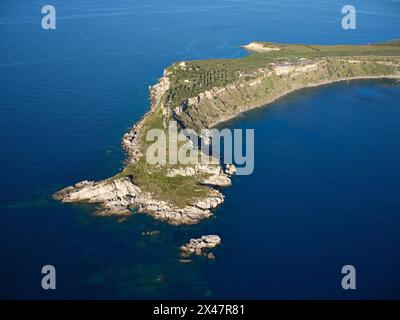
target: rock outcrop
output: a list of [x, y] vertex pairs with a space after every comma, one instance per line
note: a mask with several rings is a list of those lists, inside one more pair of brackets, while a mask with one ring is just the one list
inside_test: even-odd
[[99, 203], [97, 215], [128, 215], [132, 214], [131, 208], [135, 208], [139, 213], [147, 213], [155, 218], [169, 223], [174, 225], [185, 224], [194, 224], [213, 215], [210, 210], [215, 208], [224, 201], [224, 196], [217, 190], [211, 188], [207, 197], [196, 200], [195, 202], [182, 208], [177, 207], [167, 202], [153, 198], [151, 194], [147, 192], [142, 192], [139, 187], [134, 184], [131, 178], [125, 177], [126, 178], [104, 180], [99, 182], [87, 181], [80, 182], [74, 186], [65, 188], [54, 195], [55, 199], [65, 202], [78, 202]]
[[125, 178], [121, 179], [110, 179], [97, 182], [91, 181], [85, 181], [78, 183], [75, 185], [61, 190], [54, 194], [54, 199], [66, 202], [84, 202], [101, 204], [97, 212], [98, 215], [108, 215], [112, 214], [119, 215], [127, 215], [131, 214], [129, 208], [140, 193], [140, 189], [132, 182], [130, 178]]
[[209, 250], [218, 246], [221, 242], [221, 238], [217, 235], [206, 235], [196, 239], [191, 239], [188, 243], [180, 247], [180, 256], [185, 260], [181, 262], [188, 262], [188, 258], [194, 255], [198, 256], [202, 256], [206, 257], [210, 259], [215, 259], [214, 254]]
[[162, 99], [164, 95], [168, 90], [170, 87], [170, 79], [169, 79], [167, 71], [164, 71], [164, 75], [163, 77], [159, 79], [158, 83], [153, 86], [149, 86], [149, 94], [150, 98], [151, 110], [157, 109], [156, 108], [156, 107], [162, 104]]
[[146, 115], [137, 123], [123, 136], [122, 143], [124, 149], [127, 155], [126, 163], [129, 165], [135, 164], [143, 155], [142, 149], [141, 148], [139, 138], [140, 140], [140, 130], [145, 122], [146, 116], [150, 113], [146, 113]]
[[219, 173], [221, 174], [211, 176], [203, 180], [202, 183], [208, 185], [222, 187], [227, 187], [231, 185], [231, 180], [226, 174], [222, 173]]
[[167, 177], [184, 176], [194, 176], [203, 174], [208, 176], [204, 180], [203, 178], [202, 184], [213, 186], [222, 187], [226, 187], [231, 185], [231, 181], [230, 177], [236, 172], [236, 167], [232, 164], [225, 165], [224, 169], [220, 164], [215, 163], [210, 165], [202, 164], [196, 164], [192, 166], [183, 167], [175, 169], [170, 169], [167, 173]]

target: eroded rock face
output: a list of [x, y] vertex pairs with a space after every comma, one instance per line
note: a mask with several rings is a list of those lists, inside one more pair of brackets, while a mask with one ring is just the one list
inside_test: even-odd
[[96, 214], [103, 215], [108, 215], [112, 214], [121, 215], [127, 215], [131, 214], [129, 207], [140, 192], [140, 189], [135, 185], [132, 182], [128, 177], [123, 179], [111, 180], [105, 180], [97, 182], [91, 181], [85, 181], [78, 183], [74, 186], [68, 187], [54, 194], [55, 199], [65, 202], [81, 202], [98, 203], [101, 205]]
[[183, 167], [181, 168], [168, 170], [167, 175], [167, 177], [186, 176], [194, 176], [198, 173], [197, 172], [195, 167]]
[[159, 79], [158, 83], [153, 86], [150, 86], [149, 89], [150, 100], [151, 106], [151, 110], [153, 110], [160, 104], [163, 96], [170, 87], [170, 81], [165, 71], [164, 70], [164, 75], [163, 77]]
[[227, 187], [231, 185], [231, 180], [226, 174], [222, 173], [219, 173], [221, 174], [211, 176], [205, 179], [204, 179], [202, 183], [207, 185], [223, 187]]
[[206, 235], [196, 239], [191, 239], [188, 243], [180, 247], [180, 253], [181, 257], [187, 259], [193, 255], [206, 257], [210, 259], [215, 259], [214, 254], [209, 250], [218, 246], [221, 242], [221, 238], [217, 235]]
[[179, 208], [165, 201], [153, 199], [151, 194], [146, 192], [142, 192], [139, 187], [135, 185], [129, 176], [124, 178], [104, 180], [99, 182], [87, 181], [80, 182], [74, 186], [65, 188], [54, 195], [55, 199], [65, 202], [80, 202], [99, 203], [99, 207], [97, 211], [97, 215], [128, 215], [132, 214], [131, 207], [137, 208], [137, 212], [146, 213], [156, 218], [174, 225], [187, 224], [194, 224], [213, 215], [210, 210], [223, 203], [224, 197], [218, 190], [212, 189], [207, 197], [198, 200], [193, 203], [182, 208]]
[[127, 164], [131, 165], [132, 164], [136, 163], [143, 155], [140, 145], [140, 130], [145, 120], [148, 113], [136, 124], [123, 136], [122, 143], [124, 149], [127, 155]]
[[138, 211], [149, 214], [155, 218], [169, 223], [174, 225], [187, 224], [194, 224], [204, 219], [211, 217], [212, 215], [210, 210], [224, 202], [224, 196], [217, 190], [211, 188], [209, 195], [205, 198], [198, 200], [192, 204], [181, 208], [176, 207], [164, 201], [153, 199], [150, 193], [144, 193], [139, 197], [135, 199], [135, 202], [138, 206]]
[[201, 174], [210, 175], [202, 181], [202, 183], [211, 186], [226, 187], [231, 185], [231, 181], [230, 176], [236, 172], [236, 167], [232, 164], [225, 165], [222, 169], [221, 164], [215, 164], [210, 165], [198, 164], [191, 166], [174, 169], [170, 169], [167, 173], [167, 177], [184, 176], [193, 176]]

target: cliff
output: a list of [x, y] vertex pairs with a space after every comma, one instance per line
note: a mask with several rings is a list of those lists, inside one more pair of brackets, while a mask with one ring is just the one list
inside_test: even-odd
[[400, 59], [383, 57], [355, 57], [349, 58], [334, 57], [310, 59], [300, 58], [294, 61], [286, 62], [271, 62], [251, 74], [239, 73], [236, 81], [223, 86], [213, 87], [185, 100], [182, 106], [174, 109], [174, 115], [185, 127], [198, 129], [205, 128], [210, 128], [222, 122], [235, 117], [239, 114], [254, 108], [263, 106], [286, 94], [299, 89], [327, 84], [333, 82], [359, 79], [390, 78], [396, 78], [400, 76]]

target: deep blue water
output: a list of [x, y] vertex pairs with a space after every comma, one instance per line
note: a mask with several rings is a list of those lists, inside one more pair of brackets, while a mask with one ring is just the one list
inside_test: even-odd
[[[50, 195], [60, 188], [85, 179], [102, 179], [114, 174], [123, 166], [122, 135], [148, 108], [147, 87], [160, 77], [164, 68], [174, 62], [183, 60], [241, 56], [246, 54], [239, 46], [254, 40], [306, 43], [365, 43], [400, 38], [400, 1], [351, 1], [357, 7], [357, 30], [342, 31], [340, 10], [346, 1], [265, 1], [179, 0], [52, 1], [58, 10], [57, 31], [43, 31], [40, 24], [42, 1], [5, 1], [0, 3], [0, 211], [0, 298], [199, 298], [400, 298], [400, 200], [398, 196], [400, 181], [400, 86], [392, 81], [362, 81], [332, 85], [294, 93], [262, 109], [251, 112], [227, 125], [233, 128], [255, 128], [255, 172], [252, 176], [235, 177], [233, 187], [224, 190], [227, 202], [215, 212], [214, 218], [191, 227], [172, 227], [138, 214], [123, 223], [113, 218], [92, 217], [93, 207], [81, 205], [63, 205], [52, 200]], [[217, 232], [224, 239], [214, 261], [182, 265], [177, 262], [177, 248], [189, 238]], [[341, 266], [351, 264], [357, 268], [357, 290], [349, 292], [341, 289]], [[41, 266], [53, 264], [57, 270], [57, 288], [54, 292], [41, 290]], [[161, 238], [151, 240], [141, 237], [141, 231], [161, 230]]]

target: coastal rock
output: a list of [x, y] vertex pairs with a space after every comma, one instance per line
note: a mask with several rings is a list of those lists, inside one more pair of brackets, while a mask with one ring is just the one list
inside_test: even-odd
[[186, 177], [205, 174], [209, 176], [203, 180], [202, 183], [207, 185], [223, 187], [230, 186], [231, 182], [229, 175], [233, 174], [236, 170], [233, 165], [226, 166], [222, 169], [220, 165], [215, 163], [210, 165], [202, 164], [197, 164], [193, 166], [189, 167], [185, 167], [173, 169], [169, 169], [167, 173], [167, 177], [184, 176]]
[[215, 259], [215, 257], [213, 253], [211, 251], [209, 254], [208, 252], [207, 258], [210, 259]]
[[224, 197], [218, 190], [212, 189], [208, 197], [199, 200], [193, 205], [196, 207], [202, 210], [207, 210], [215, 208], [219, 205], [223, 203], [224, 199]]
[[228, 175], [230, 176], [235, 174], [236, 172], [236, 166], [232, 164], [225, 164], [224, 168], [224, 172]]
[[215, 208], [215, 203], [223, 203], [223, 195], [216, 190], [213, 190], [207, 198], [199, 200], [191, 205], [188, 205], [182, 208], [176, 207], [164, 201], [153, 199], [150, 193], [144, 193], [134, 201], [138, 207], [138, 212], [147, 213], [155, 218], [169, 223], [174, 225], [189, 224], [194, 224], [213, 215], [209, 209]]
[[193, 255], [200, 256], [204, 256], [210, 259], [216, 259], [213, 253], [208, 251], [218, 246], [221, 242], [221, 238], [217, 235], [206, 235], [196, 239], [191, 239], [188, 243], [180, 247], [180, 254], [182, 258], [188, 258]]
[[167, 175], [167, 177], [184, 176], [193, 176], [197, 174], [196, 169], [193, 167], [182, 167], [184, 168], [172, 169], [168, 170]]
[[221, 173], [221, 174], [211, 176], [203, 180], [202, 183], [205, 184], [214, 186], [225, 187], [232, 185], [231, 180], [226, 174]]
[[130, 178], [123, 178], [121, 179], [110, 179], [97, 182], [89, 181], [85, 181], [78, 183], [74, 186], [66, 188], [54, 194], [55, 199], [65, 202], [81, 202], [98, 203], [101, 205], [97, 213], [99, 215], [108, 215], [112, 214], [119, 215], [125, 215], [132, 214], [128, 207], [133, 204], [135, 198], [139, 195], [140, 190], [137, 186], [133, 184]]
[[164, 77], [160, 78], [157, 84], [154, 85], [149, 87], [149, 91], [151, 107], [151, 110], [154, 110], [161, 102], [162, 98], [166, 92], [170, 87], [170, 80], [168, 76], [164, 73]]
[[124, 149], [127, 154], [127, 164], [133, 164], [137, 162], [143, 155], [140, 145], [139, 138], [139, 133], [147, 114], [136, 124], [123, 136], [122, 143]]
[[180, 208], [161, 200], [153, 199], [151, 194], [146, 192], [141, 192], [140, 188], [134, 184], [130, 177], [125, 178], [104, 180], [99, 182], [85, 181], [78, 183], [74, 186], [66, 188], [54, 194], [55, 199], [65, 202], [81, 202], [98, 203], [99, 207], [96, 214], [105, 216], [110, 215], [128, 215], [132, 214], [131, 207], [137, 208], [138, 213], [145, 213], [150, 215], [157, 219], [167, 222], [174, 225], [189, 224], [194, 224], [204, 219], [208, 218], [213, 215], [210, 210], [223, 203], [224, 197], [218, 190], [212, 189], [207, 197], [197, 200], [193, 204]]

